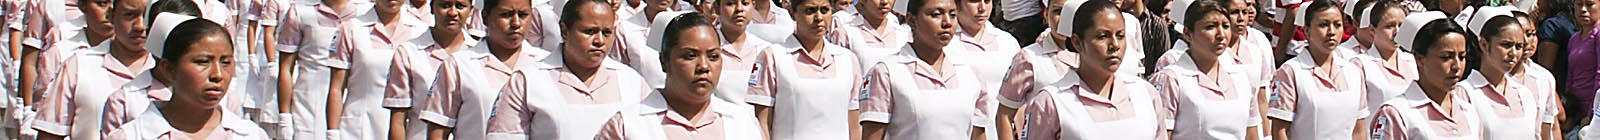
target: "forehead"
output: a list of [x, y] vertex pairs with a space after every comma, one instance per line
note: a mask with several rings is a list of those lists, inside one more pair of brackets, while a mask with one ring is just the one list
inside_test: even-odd
[[147, 7], [146, 2], [150, 0], [115, 0], [115, 2], [113, 2], [113, 8], [115, 9], [126, 10], [135, 10], [144, 9]]
[[233, 53], [231, 50], [232, 42], [225, 37], [219, 36], [222, 34], [211, 33], [215, 35], [208, 35], [204, 37], [199, 38], [192, 43], [190, 47], [190, 51], [184, 54], [211, 54], [228, 55], [232, 55]]
[[434, 3], [468, 3], [471, 1], [469, 0], [430, 0]]
[[499, 10], [496, 11], [515, 10], [531, 10], [532, 8], [530, 1], [520, 0], [501, 0], [499, 4], [501, 4], [494, 8]]
[[718, 49], [720, 40], [719, 36], [711, 26], [695, 26], [683, 30], [676, 34], [680, 36], [679, 49], [683, 50], [700, 51], [709, 51]]
[[578, 11], [578, 18], [580, 23], [585, 22], [607, 23], [615, 21], [614, 11], [610, 10], [609, 6], [596, 3], [589, 3], [587, 4], [581, 4], [580, 6], [576, 7]]

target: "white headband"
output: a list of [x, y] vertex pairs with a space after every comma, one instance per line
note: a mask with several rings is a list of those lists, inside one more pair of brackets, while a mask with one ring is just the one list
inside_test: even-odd
[[1371, 13], [1371, 12], [1376, 5], [1375, 3], [1373, 6], [1369, 6], [1365, 8], [1363, 8], [1361, 13], [1363, 13], [1362, 17], [1358, 18], [1359, 23], [1358, 28], [1367, 28], [1371, 26], [1371, 23], [1373, 19], [1373, 15], [1376, 14], [1384, 14], [1382, 13]]
[[1188, 13], [1187, 12], [1190, 7], [1196, 0], [1172, 0], [1169, 5], [1171, 11], [1168, 12], [1168, 16], [1172, 21], [1176, 22], [1180, 25], [1184, 22]]
[[1307, 13], [1308, 7], [1315, 1], [1308, 1], [1303, 3], [1295, 9], [1297, 14], [1295, 16], [1293, 20], [1294, 21], [1294, 25], [1299, 26], [1306, 26], [1307, 22], [1308, 22], [1306, 18], [1311, 13]]
[[197, 18], [195, 17], [186, 15], [169, 13], [160, 13], [152, 23], [148, 32], [147, 39], [144, 45], [145, 49], [156, 58], [160, 58], [164, 51], [165, 42], [172, 30], [181, 23]]
[[1393, 40], [1404, 50], [1410, 50], [1414, 44], [1417, 35], [1423, 27], [1433, 21], [1448, 20], [1447, 16], [1443, 12], [1437, 11], [1427, 11], [1423, 12], [1413, 13], [1406, 17], [1400, 27], [1399, 31]]
[[1355, 17], [1356, 12], [1361, 12], [1357, 10], [1363, 10], [1356, 8], [1360, 5], [1358, 5], [1359, 1], [1365, 1], [1363, 0], [1345, 0], [1343, 5], [1342, 10], [1343, 14], [1349, 17]]
[[1487, 22], [1495, 17], [1512, 17], [1512, 13], [1511, 11], [1515, 8], [1500, 6], [1496, 6], [1492, 7], [1485, 7], [1479, 8], [1471, 19], [1468, 23], [1468, 29], [1479, 36], [1483, 36], [1484, 27]]
[[664, 11], [657, 14], [653, 19], [649, 30], [647, 34], [648, 37], [646, 45], [652, 48], [659, 49], [663, 47], [663, 40], [666, 35], [665, 31], [667, 27], [676, 18], [684, 14], [691, 13], [693, 11]]
[[1066, 0], [1064, 6], [1058, 19], [1057, 26], [1058, 29], [1054, 30], [1055, 33], [1068, 36], [1072, 36], [1072, 31], [1074, 30], [1072, 26], [1076, 13], [1087, 0]]

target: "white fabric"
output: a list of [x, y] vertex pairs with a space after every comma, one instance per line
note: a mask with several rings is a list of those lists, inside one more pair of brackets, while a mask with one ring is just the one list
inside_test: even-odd
[[[539, 74], [546, 70], [558, 68], [552, 66], [563, 64], [562, 59], [552, 59], [544, 59], [544, 69], [534, 74], [527, 74], [524, 79], [528, 90], [542, 90], [538, 92], [527, 92], [524, 104], [530, 111], [534, 112], [531, 119], [533, 125], [529, 132], [530, 139], [569, 140], [581, 140], [595, 139], [594, 136], [611, 120], [613, 116], [622, 115], [622, 110], [638, 103], [642, 100], [641, 96], [632, 94], [647, 92], [634, 87], [642, 87], [636, 82], [617, 82], [619, 88], [617, 93], [621, 93], [619, 101], [605, 104], [582, 104], [568, 103], [562, 93], [556, 91], [556, 81], [547, 74]], [[643, 79], [636, 75], [634, 70], [614, 61], [607, 59], [603, 66], [618, 69], [616, 77], [618, 81], [639, 81]]]
[[[1162, 95], [1173, 97], [1172, 101], [1177, 109], [1170, 120], [1163, 121], [1166, 129], [1172, 130], [1172, 139], [1246, 139], [1246, 128], [1259, 125], [1260, 116], [1252, 115], [1256, 110], [1250, 106], [1256, 102], [1255, 89], [1251, 82], [1255, 81], [1247, 77], [1246, 69], [1229, 69], [1225, 67], [1239, 67], [1239, 65], [1232, 65], [1222, 64], [1222, 76], [1226, 76], [1232, 81], [1218, 81], [1222, 82], [1231, 82], [1229, 89], [1235, 95], [1229, 95], [1232, 99], [1218, 100], [1210, 90], [1201, 86], [1201, 79], [1186, 77], [1175, 77], [1179, 85], [1166, 85], [1174, 87], [1157, 87], [1161, 90], [1175, 90], [1177, 95]], [[1180, 54], [1178, 62], [1163, 68], [1162, 71], [1173, 71], [1189, 75], [1205, 76], [1196, 65], [1193, 58], [1185, 53], [1173, 53]], [[1218, 60], [1233, 59], [1228, 55], [1221, 55]], [[1182, 52], [1185, 50], [1175, 50], [1171, 52]]]
[[[1465, 88], [1467, 96], [1477, 110], [1484, 126], [1483, 133], [1485, 139], [1538, 139], [1541, 125], [1538, 119], [1541, 105], [1537, 103], [1534, 95], [1520, 84], [1510, 80], [1502, 81], [1509, 87], [1503, 87], [1507, 90], [1502, 94], [1519, 94], [1521, 100], [1513, 101], [1506, 101], [1510, 105], [1521, 105], [1521, 109], [1496, 109], [1499, 108], [1504, 108], [1497, 103], [1497, 97], [1491, 97], [1477, 86], [1480, 85], [1489, 84], [1481, 71], [1475, 71], [1464, 81], [1457, 84], [1458, 88]], [[1512, 110], [1520, 110], [1522, 111], [1511, 114], [1500, 113], [1499, 110], [1511, 111]]]
[[[476, 47], [470, 48], [453, 53], [453, 61], [461, 66], [455, 70], [459, 75], [460, 96], [462, 100], [453, 123], [446, 125], [454, 128], [454, 138], [466, 140], [486, 139], [488, 120], [492, 112], [493, 104], [497, 99], [505, 83], [491, 83], [486, 74], [484, 64], [479, 58], [492, 57], [487, 47], [487, 41], [481, 41]], [[521, 42], [522, 53], [530, 53], [536, 57], [534, 61], [541, 61], [545, 59], [550, 59], [552, 54], [538, 49], [528, 49], [533, 47], [525, 42]], [[424, 113], [422, 118], [435, 117], [445, 117], [440, 114]], [[532, 67], [537, 65], [519, 65], [513, 66], [513, 69], [520, 69], [524, 67]], [[439, 119], [443, 121], [452, 119]]]
[[[172, 134], [180, 131], [175, 128], [173, 128], [160, 111], [159, 109], [152, 109], [140, 113], [138, 119], [130, 121], [127, 125], [123, 126], [122, 133], [124, 139], [147, 140], [155, 140], [162, 139], [162, 137], [179, 139], [188, 137], [183, 134]], [[211, 133], [228, 133], [229, 139], [236, 140], [269, 140], [266, 132], [257, 125], [236, 115], [225, 113], [219, 113], [223, 115], [217, 125], [215, 130]], [[156, 105], [150, 105], [145, 108], [160, 108]]]
[[371, 28], [367, 26], [355, 26], [351, 28], [341, 28], [346, 35], [351, 35], [341, 42], [350, 49], [350, 66], [345, 97], [343, 103], [345, 108], [341, 114], [340, 128], [343, 132], [341, 139], [355, 140], [360, 139], [387, 139], [388, 135], [389, 123], [391, 112], [383, 106], [385, 87], [389, 77], [390, 66], [398, 47], [394, 45], [386, 46], [375, 46], [371, 41]]
[[[1072, 53], [1061, 49], [1052, 41], [1041, 41], [1023, 48], [1027, 55], [1025, 58], [1031, 63], [1034, 73], [1033, 77], [1034, 81], [1032, 81], [1036, 86], [1028, 91], [1042, 91], [1049, 86], [1042, 85], [1052, 85], [1058, 82], [1062, 82], [1063, 73], [1057, 73], [1062, 69], [1074, 69], [1072, 68], [1059, 68], [1055, 66], [1056, 60], [1048, 53], [1063, 53], [1058, 55], [1066, 55]], [[1021, 108], [1032, 100], [1033, 96], [1033, 92], [1029, 92], [1030, 94], [1019, 101], [1014, 101], [1004, 98], [997, 98], [1001, 105], [1013, 108]], [[1075, 65], [1078, 62], [1067, 62]], [[1075, 57], [1070, 60], [1077, 60]]]
[[[1440, 125], [1428, 121], [1430, 116], [1425, 110], [1410, 109], [1411, 107], [1426, 104], [1434, 104], [1425, 94], [1416, 83], [1412, 83], [1401, 97], [1384, 103], [1384, 106], [1394, 107], [1401, 117], [1398, 119], [1407, 121], [1400, 127], [1409, 135], [1403, 136], [1410, 139], [1429, 140], [1466, 139], [1481, 139], [1481, 135], [1463, 135], [1454, 137], [1437, 135], [1440, 134], [1433, 125]], [[1478, 124], [1484, 120], [1479, 118], [1479, 114], [1470, 112], [1480, 111], [1472, 107], [1466, 107], [1459, 113], [1465, 113], [1466, 118], [1456, 118], [1455, 120], [1464, 122], [1467, 126], [1462, 127], [1466, 130], [1481, 130], [1484, 126]], [[1456, 96], [1452, 99], [1454, 104], [1458, 104], [1466, 106], [1474, 106], [1464, 98], [1466, 97]], [[1374, 118], [1372, 124], [1376, 124], [1395, 123], [1393, 122], [1387, 122], [1386, 116], [1379, 115]], [[1374, 139], [1394, 134], [1385, 134], [1383, 130], [1373, 130], [1371, 135]], [[1443, 110], [1451, 107], [1441, 106]], [[1479, 133], [1467, 133], [1470, 134], [1481, 134]]]
[[1001, 4], [998, 8], [1002, 11], [1004, 20], [1009, 21], [1015, 21], [1025, 17], [1034, 16], [1040, 14], [1041, 8], [1044, 3], [1032, 0], [1002, 0]]
[[[1095, 121], [1079, 96], [1075, 88], [1069, 88], [1068, 85], [1081, 83], [1082, 81], [1076, 72], [1068, 72], [1062, 82], [1052, 84], [1049, 89], [1053, 93], [1050, 100], [1055, 101], [1060, 127], [1058, 138], [1063, 139], [1088, 140], [1117, 139], [1156, 139], [1161, 128], [1158, 123], [1160, 119], [1156, 117], [1155, 98], [1149, 94], [1157, 91], [1123, 91], [1118, 94], [1128, 94], [1128, 100], [1132, 101], [1133, 116], [1116, 120], [1097, 122]], [[1140, 80], [1120, 81], [1116, 84], [1127, 86], [1135, 86], [1150, 87], [1151, 85]], [[1139, 78], [1131, 75], [1118, 75], [1119, 78]], [[1146, 88], [1127, 88], [1137, 90]]]
[[[776, 140], [804, 140], [849, 139], [849, 124], [840, 122], [849, 122], [849, 111], [858, 105], [851, 102], [854, 97], [852, 88], [857, 86], [855, 81], [857, 72], [862, 70], [844, 48], [834, 45], [827, 45], [822, 55], [841, 54], [847, 57], [835, 57], [831, 79], [815, 79], [802, 77], [797, 70], [806, 69], [806, 66], [798, 65], [801, 61], [794, 57], [771, 57], [774, 62], [761, 62], [757, 64], [767, 64], [775, 78], [776, 92], [771, 94], [773, 111], [772, 116], [771, 137]], [[797, 46], [785, 46], [790, 48], [773, 49], [772, 54], [789, 53], [785, 51]]]
[[[1362, 65], [1362, 75], [1366, 76], [1365, 85], [1367, 92], [1367, 101], [1370, 113], [1379, 111], [1379, 107], [1391, 99], [1400, 99], [1405, 91], [1407, 87], [1397, 86], [1404, 83], [1393, 83], [1388, 79], [1394, 77], [1385, 66], [1389, 63], [1382, 57], [1376, 47], [1369, 47], [1366, 53], [1358, 56], [1352, 60]], [[1416, 64], [1415, 56], [1405, 51], [1395, 50], [1397, 63], [1404, 64]], [[1411, 73], [1404, 73], [1404, 75], [1419, 76], [1414, 67], [1407, 68], [1402, 66], [1401, 72], [1413, 72]], [[1416, 81], [1415, 77], [1410, 77], [1404, 81]], [[1413, 69], [1408, 71], [1403, 69]]]
[[1416, 46], [1413, 42], [1423, 26], [1433, 21], [1448, 18], [1443, 12], [1435, 11], [1428, 11], [1426, 12], [1412, 13], [1405, 18], [1400, 27], [1399, 30], [1394, 37], [1394, 41], [1399, 45], [1402, 50], [1410, 50], [1411, 46]]
[[[625, 109], [624, 119], [626, 123], [624, 130], [629, 139], [654, 140], [663, 140], [668, 138], [666, 133], [663, 129], [663, 123], [666, 113], [658, 113], [664, 111], [668, 111], [669, 106], [661, 93], [658, 91], [650, 93], [648, 97], [644, 98], [641, 104]], [[752, 116], [738, 115], [741, 114], [753, 114], [753, 112], [742, 110], [737, 110], [736, 106], [722, 102], [708, 102], [711, 110], [701, 110], [704, 111], [714, 111], [723, 127], [724, 134], [723, 139], [738, 140], [752, 140], [763, 139], [765, 136], [760, 127], [757, 119]]]
[[[71, 131], [68, 136], [74, 139], [99, 139], [100, 124], [105, 103], [109, 96], [117, 89], [107, 87], [119, 87], [122, 85], [77, 85], [71, 103], [77, 106], [71, 127]], [[109, 71], [103, 69], [105, 64], [103, 57], [112, 57], [109, 52], [111, 47], [109, 42], [103, 43], [97, 47], [80, 51], [76, 62], [78, 70], [76, 81], [82, 81], [74, 84], [107, 84], [103, 81], [111, 81]]]
[[[899, 61], [921, 61], [919, 60], [888, 60], [884, 63], [896, 62], [888, 66], [889, 79], [878, 79], [883, 82], [900, 81], [889, 83], [895, 105], [891, 106], [892, 110], [897, 110], [888, 115], [889, 124], [885, 139], [915, 139], [919, 140], [940, 139], [960, 139], [969, 138], [972, 127], [987, 127], [985, 121], [993, 118], [975, 118], [971, 116], [976, 111], [980, 111], [973, 107], [980, 96], [981, 84], [976, 74], [968, 64], [955, 64], [950, 67], [945, 67], [945, 71], [956, 71], [956, 79], [950, 80], [964, 86], [949, 89], [935, 90], [925, 90], [916, 85], [918, 81], [910, 67], [901, 65]], [[893, 59], [917, 59], [907, 54], [898, 54]], [[908, 44], [904, 49], [911, 49]]]
[[[1310, 56], [1302, 56], [1290, 59], [1285, 67], [1296, 70], [1290, 70], [1297, 78], [1292, 81], [1273, 81], [1277, 82], [1291, 82], [1295, 85], [1302, 85], [1297, 88], [1297, 102], [1294, 108], [1299, 111], [1291, 112], [1273, 109], [1269, 110], [1269, 115], [1295, 123], [1288, 130], [1290, 139], [1305, 140], [1318, 140], [1351, 139], [1356, 120], [1367, 117], [1370, 113], [1359, 102], [1364, 98], [1364, 94], [1354, 89], [1345, 89], [1345, 91], [1323, 91], [1318, 87], [1310, 87], [1323, 85], [1310, 73], [1315, 65]], [[1344, 83], [1339, 83], [1354, 88], [1361, 88], [1361, 75], [1357, 73], [1359, 69], [1347, 61], [1334, 61], [1333, 66], [1339, 68], [1335, 71], [1345, 72], [1343, 79]], [[1338, 53], [1330, 53], [1338, 57], [1343, 57]]]

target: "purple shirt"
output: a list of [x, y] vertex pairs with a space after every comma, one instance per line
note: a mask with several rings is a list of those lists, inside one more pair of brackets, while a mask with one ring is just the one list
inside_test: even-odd
[[1579, 34], [1571, 37], [1569, 45], [1568, 70], [1568, 83], [1566, 87], [1568, 93], [1572, 94], [1578, 99], [1572, 99], [1580, 104], [1575, 110], [1585, 111], [1585, 112], [1592, 111], [1589, 105], [1593, 103], [1596, 90], [1600, 88], [1600, 49], [1595, 47], [1600, 47], [1600, 34], [1597, 34], [1600, 28], [1592, 28], [1590, 33], [1586, 34]]

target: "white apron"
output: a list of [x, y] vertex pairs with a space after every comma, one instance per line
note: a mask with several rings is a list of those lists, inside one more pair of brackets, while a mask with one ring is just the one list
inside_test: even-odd
[[[108, 98], [117, 88], [103, 87], [104, 86], [120, 87], [123, 85], [76, 85], [72, 102], [77, 108], [73, 110], [76, 114], [73, 118], [73, 123], [69, 136], [72, 139], [99, 139], [100, 124], [105, 103]], [[105, 69], [103, 57], [113, 57], [108, 53], [111, 46], [107, 45], [101, 45], [98, 47], [82, 50], [82, 55], [76, 55], [77, 59], [78, 75], [76, 80], [80, 82], [98, 82], [102, 83], [112, 80], [111, 74]]]
[[[1232, 89], [1234, 93], [1225, 93], [1234, 98], [1227, 100], [1214, 100], [1209, 90], [1201, 87], [1200, 78], [1183, 77], [1178, 81], [1186, 81], [1180, 85], [1167, 85], [1180, 93], [1174, 95], [1178, 110], [1175, 114], [1173, 121], [1168, 129], [1173, 130], [1171, 137], [1181, 139], [1187, 138], [1200, 139], [1245, 139], [1248, 126], [1260, 120], [1249, 115], [1255, 111], [1250, 105], [1256, 101], [1253, 85], [1248, 84], [1256, 80], [1247, 78], [1245, 71], [1250, 69], [1222, 69], [1223, 75], [1234, 81], [1225, 81], [1232, 82], [1232, 87], [1222, 87]], [[1176, 70], [1188, 73], [1199, 73], [1204, 76], [1195, 65], [1192, 58], [1185, 53], [1182, 59], [1174, 65], [1162, 70]], [[1240, 66], [1224, 64], [1223, 67], [1235, 67]], [[1223, 56], [1222, 58], [1228, 58], [1231, 56]]]
[[1505, 80], [1509, 92], [1501, 94], [1519, 94], [1522, 98], [1516, 101], [1508, 101], [1510, 105], [1521, 105], [1521, 112], [1513, 114], [1501, 114], [1500, 109], [1511, 110], [1501, 106], [1494, 102], [1500, 102], [1493, 99], [1498, 97], [1490, 97], [1489, 93], [1483, 92], [1475, 86], [1487, 83], [1479, 71], [1474, 71], [1469, 79], [1459, 84], [1469, 85], [1474, 87], [1462, 87], [1468, 90], [1467, 95], [1479, 114], [1478, 116], [1483, 120], [1483, 133], [1484, 139], [1503, 140], [1526, 139], [1537, 139], [1539, 136], [1539, 128], [1542, 123], [1537, 120], [1539, 109], [1533, 94], [1525, 88], [1521, 87], [1520, 84], [1512, 82], [1508, 76]]
[[[537, 92], [527, 92], [524, 103], [533, 113], [533, 118], [529, 118], [533, 125], [528, 138], [538, 140], [594, 140], [596, 135], [614, 116], [623, 115], [621, 111], [628, 107], [634, 107], [642, 100], [640, 96], [629, 93], [644, 93], [635, 87], [643, 87], [636, 82], [617, 82], [619, 88], [620, 98], [617, 102], [605, 104], [577, 104], [567, 103], [564, 94], [554, 90], [555, 80], [542, 71], [527, 75], [524, 79], [529, 90], [541, 90]], [[641, 77], [633, 76], [619, 76], [623, 75], [631, 75], [632, 70], [618, 70], [617, 81], [641, 81]], [[606, 60], [608, 67], [618, 67], [625, 66], [614, 61]], [[560, 59], [546, 59], [559, 65]], [[614, 120], [620, 123], [624, 120]]]
[[[1367, 79], [1364, 85], [1366, 87], [1368, 96], [1367, 98], [1370, 112], [1377, 112], [1380, 108], [1379, 106], [1391, 99], [1396, 99], [1401, 98], [1402, 94], [1408, 89], [1404, 86], [1395, 86], [1398, 85], [1403, 85], [1406, 83], [1392, 83], [1387, 79], [1394, 77], [1384, 66], [1387, 62], [1377, 55], [1379, 53], [1375, 47], [1370, 47], [1366, 54], [1355, 57], [1352, 59], [1364, 64], [1363, 73]], [[1414, 56], [1403, 52], [1395, 52], [1400, 63], [1415, 63]], [[1405, 81], [1415, 81], [1415, 79], [1409, 79]], [[1411, 75], [1418, 75], [1415, 73], [1407, 73]]]
[[[480, 42], [476, 47], [455, 52], [453, 61], [460, 65], [456, 71], [459, 75], [460, 91], [459, 95], [463, 100], [457, 111], [454, 127], [454, 138], [465, 140], [477, 140], [486, 139], [488, 120], [492, 112], [493, 105], [505, 83], [491, 83], [486, 74], [483, 61], [477, 58], [492, 57], [485, 42]], [[522, 61], [540, 61], [547, 58], [550, 54], [541, 50], [535, 49], [524, 42], [522, 53], [536, 53], [534, 60], [518, 60]], [[511, 66], [515, 69], [530, 68], [538, 63], [534, 64]]]
[[[662, 111], [670, 111], [667, 104], [659, 91], [651, 93], [637, 105], [625, 108], [624, 113], [625, 140], [665, 140], [668, 138], [663, 128], [664, 113], [658, 113]], [[732, 104], [713, 101], [709, 102], [711, 110], [701, 110], [704, 111], [714, 111], [722, 121], [724, 134], [723, 139], [732, 140], [756, 140], [763, 139], [765, 136], [757, 120], [754, 116], [738, 114], [753, 114], [752, 110], [739, 110]]]
[[[773, 57], [773, 61], [782, 63], [768, 63], [776, 78], [774, 82], [778, 85], [777, 93], [773, 93], [773, 119], [771, 129], [773, 140], [831, 140], [848, 139], [850, 126], [849, 117], [852, 95], [856, 76], [854, 72], [858, 70], [858, 66], [847, 57], [835, 57], [834, 60], [839, 60], [833, 73], [832, 79], [814, 79], [802, 78], [796, 70], [803, 69], [795, 65], [800, 61], [793, 57]], [[841, 47], [829, 46], [827, 54], [842, 53]]]
[[[1073, 69], [1071, 68], [1058, 68], [1056, 64], [1058, 62], [1048, 54], [1053, 52], [1060, 53], [1072, 53], [1061, 50], [1055, 45], [1053, 41], [1042, 41], [1042, 42], [1022, 48], [1027, 54], [1026, 59], [1031, 62], [1033, 71], [1033, 83], [1039, 86], [1034, 86], [1021, 101], [1016, 101], [1016, 103], [1002, 103], [1005, 104], [1013, 104], [1020, 108], [1024, 104], [1029, 103], [1038, 91], [1044, 91], [1048, 87], [1043, 85], [1050, 85], [1061, 81], [1065, 74], [1059, 73], [1060, 69]], [[1011, 102], [1004, 100], [997, 100], [1003, 102]]]
[[[331, 73], [331, 67], [319, 61], [332, 58], [305, 58], [303, 54], [299, 56], [282, 56], [286, 57], [301, 57], [296, 59], [295, 71], [293, 75], [295, 79], [293, 92], [292, 119], [295, 130], [294, 139], [306, 140], [317, 139], [325, 139], [324, 133], [327, 129], [326, 118], [326, 106]], [[309, 32], [305, 38], [310, 46], [302, 46], [302, 50], [309, 50], [305, 47], [333, 49], [332, 45], [339, 36], [338, 29], [331, 27], [320, 27], [308, 26], [312, 28], [304, 31]], [[302, 51], [301, 53], [310, 53]]]
[[[866, 46], [860, 44], [866, 44], [857, 42], [858, 43], [852, 43], [849, 49], [854, 52], [860, 62], [861, 67], [868, 68], [875, 66], [878, 63], [888, 59], [895, 59], [897, 55], [902, 49], [901, 47], [907, 46], [909, 45], [900, 45], [891, 47], [875, 46]], [[792, 42], [797, 42], [792, 36], [790, 40]], [[795, 45], [799, 43], [791, 43]]]
[[[1365, 95], [1358, 90], [1332, 91], [1323, 91], [1318, 87], [1308, 87], [1323, 85], [1313, 75], [1310, 68], [1313, 67], [1310, 56], [1295, 57], [1296, 61], [1285, 65], [1297, 65], [1301, 68], [1289, 67], [1300, 70], [1291, 70], [1296, 77], [1295, 81], [1283, 81], [1292, 82], [1303, 87], [1297, 88], [1298, 103], [1295, 108], [1300, 111], [1294, 112], [1293, 125], [1289, 128], [1290, 139], [1305, 140], [1314, 140], [1349, 139], [1353, 136], [1356, 119], [1365, 118], [1369, 113], [1362, 109], [1363, 104], [1359, 103]], [[1346, 72], [1343, 76], [1344, 82], [1339, 84], [1358, 88], [1362, 85], [1361, 74], [1352, 72], [1359, 72], [1357, 68], [1346, 62], [1335, 60], [1333, 66], [1339, 67], [1338, 72]], [[1334, 59], [1340, 57], [1336, 55]]]
[[[747, 107], [752, 107], [747, 104], [747, 94], [749, 94], [749, 86], [754, 84], [757, 75], [750, 71], [741, 71], [725, 67], [727, 66], [733, 66], [735, 62], [731, 60], [723, 60], [722, 65], [725, 66], [720, 73], [719, 82], [716, 87], [714, 94], [718, 100], [738, 105], [742, 104]], [[748, 56], [748, 59], [761, 59], [761, 58], [754, 56]], [[760, 64], [760, 60], [752, 61], [752, 62]], [[760, 70], [758, 69], [748, 69], [751, 70]], [[754, 49], [753, 47], [745, 49]]]
[[919, 140], [942, 139], [969, 139], [972, 127], [981, 119], [991, 119], [989, 118], [975, 118], [971, 116], [975, 111], [976, 100], [980, 99], [981, 85], [976, 74], [966, 64], [957, 64], [952, 67], [945, 67], [944, 70], [955, 70], [959, 75], [954, 80], [959, 81], [959, 87], [953, 89], [933, 90], [926, 90], [920, 89], [913, 74], [909, 67], [901, 66], [897, 63], [888, 67], [892, 77], [881, 82], [896, 81], [905, 81], [890, 83], [894, 95], [891, 95], [895, 103], [892, 107], [894, 111], [889, 119], [895, 123], [889, 123], [886, 139], [914, 139]]
[[[1048, 89], [1054, 93], [1051, 99], [1055, 101], [1060, 126], [1059, 139], [1104, 140], [1124, 139], [1129, 140], [1156, 139], [1157, 132], [1162, 132], [1158, 126], [1154, 104], [1155, 99], [1149, 95], [1156, 91], [1122, 91], [1118, 94], [1128, 94], [1129, 99], [1134, 102], [1132, 107], [1135, 111], [1133, 117], [1103, 122], [1095, 122], [1074, 90], [1063, 85], [1068, 85], [1081, 82], [1075, 72], [1065, 77], [1070, 78], [1054, 84]], [[1126, 82], [1120, 82], [1116, 84], [1131, 84]], [[1136, 86], [1134, 85], [1117, 85], [1121, 86]], [[1128, 88], [1132, 90], [1141, 88]]]
[[342, 113], [340, 129], [343, 138], [352, 140], [365, 139], [387, 139], [391, 112], [386, 108], [382, 107], [391, 64], [398, 46], [374, 46], [371, 42], [370, 29], [363, 26], [354, 26], [358, 28], [345, 28], [348, 35], [353, 35], [344, 39], [351, 50], [351, 59], [347, 90], [343, 103], [345, 108]]

